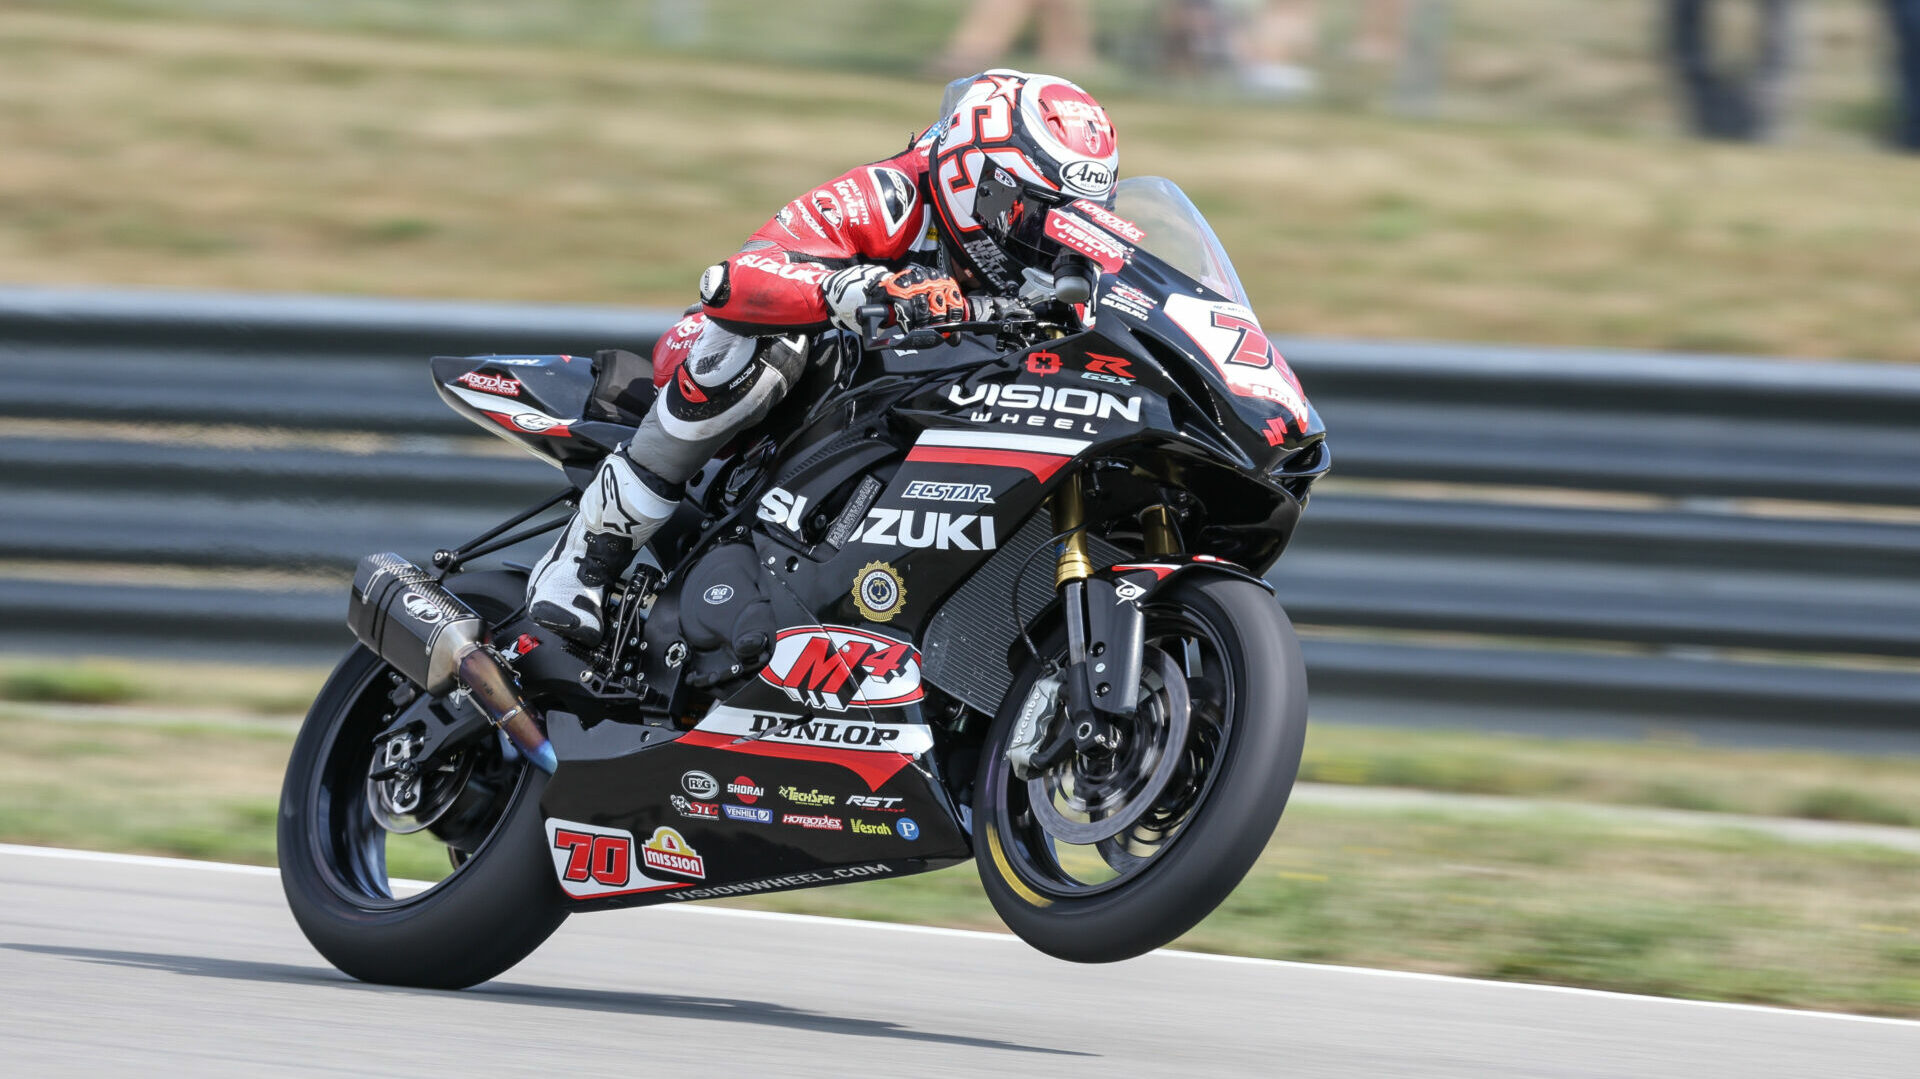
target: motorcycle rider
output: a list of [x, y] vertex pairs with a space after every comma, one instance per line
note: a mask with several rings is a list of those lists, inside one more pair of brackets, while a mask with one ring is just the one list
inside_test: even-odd
[[532, 570], [528, 598], [533, 621], [584, 646], [596, 645], [604, 633], [605, 588], [679, 506], [686, 482], [736, 433], [763, 419], [803, 374], [811, 334], [837, 327], [859, 333], [858, 308], [883, 303], [903, 329], [983, 317], [993, 297], [1012, 298], [1026, 281], [1024, 270], [1049, 271], [1058, 248], [1041, 234], [1046, 208], [1083, 199], [1111, 208], [1118, 165], [1115, 134], [1104, 109], [1084, 89], [1057, 77], [997, 69], [954, 83], [947, 95], [958, 102], [903, 153], [842, 174], [785, 205], [734, 254], [706, 271], [700, 281], [701, 306], [662, 338], [654, 353], [656, 378], [672, 375], [628, 445], [604, 459], [560, 538]]

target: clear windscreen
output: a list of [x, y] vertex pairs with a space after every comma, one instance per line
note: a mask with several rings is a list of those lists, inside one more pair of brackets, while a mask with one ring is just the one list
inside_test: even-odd
[[1163, 177], [1134, 177], [1120, 181], [1116, 190], [1115, 213], [1139, 225], [1146, 237], [1137, 245], [1220, 295], [1251, 307], [1251, 303], [1223, 246], [1198, 209], [1175, 183]]

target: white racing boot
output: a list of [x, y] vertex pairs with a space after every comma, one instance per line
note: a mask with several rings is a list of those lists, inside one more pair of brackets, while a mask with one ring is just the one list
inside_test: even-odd
[[581, 496], [578, 509], [551, 550], [532, 569], [528, 596], [531, 617], [537, 624], [587, 648], [598, 644], [605, 632], [604, 608], [607, 586], [627, 567], [637, 547], [645, 543], [676, 509], [679, 499], [666, 497], [648, 484], [625, 454], [618, 451], [602, 461], [595, 476]]

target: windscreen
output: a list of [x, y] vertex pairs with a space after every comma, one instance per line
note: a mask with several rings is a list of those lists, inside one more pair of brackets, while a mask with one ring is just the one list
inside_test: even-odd
[[1199, 211], [1175, 183], [1163, 177], [1136, 177], [1122, 180], [1116, 188], [1115, 213], [1139, 225], [1146, 237], [1137, 245], [1222, 296], [1248, 306], [1252, 306], [1224, 248]]

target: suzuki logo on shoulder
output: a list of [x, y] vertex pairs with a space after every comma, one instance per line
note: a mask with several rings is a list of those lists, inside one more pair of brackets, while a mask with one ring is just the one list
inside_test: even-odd
[[891, 509], [883, 507], [872, 509], [852, 538], [864, 544], [922, 549], [984, 551], [997, 549], [997, 539], [992, 515], [952, 514], [941, 512]]

